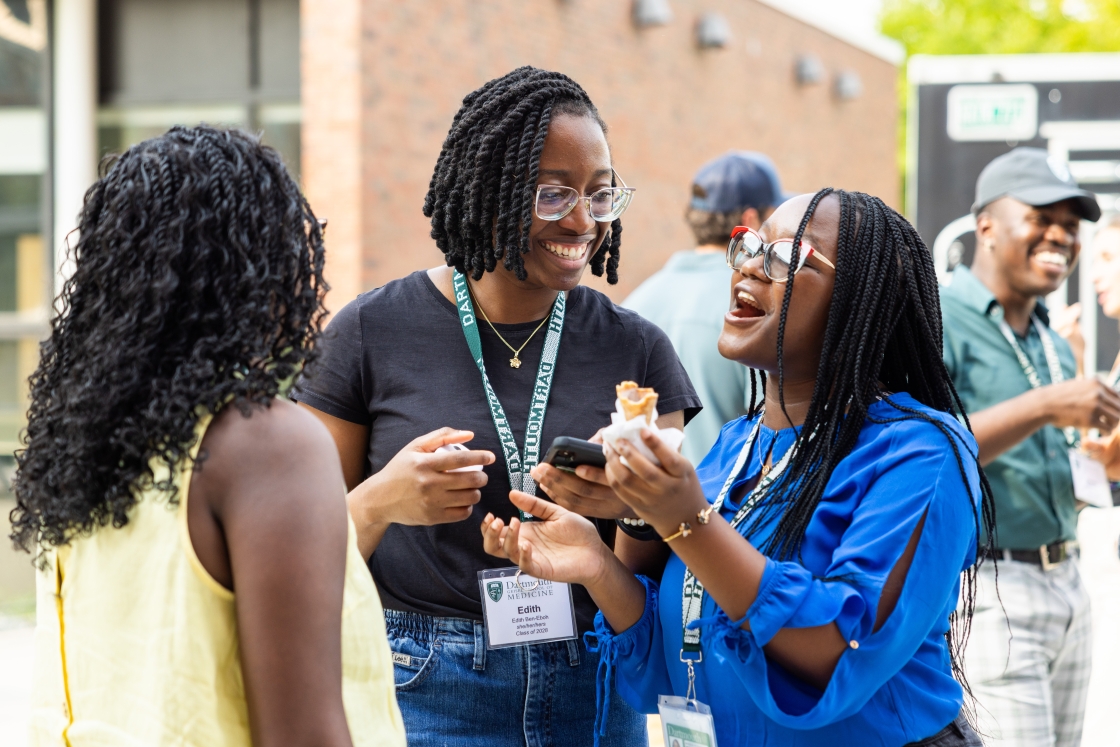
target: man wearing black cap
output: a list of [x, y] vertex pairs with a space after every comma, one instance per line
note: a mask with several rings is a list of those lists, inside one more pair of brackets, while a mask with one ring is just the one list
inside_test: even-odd
[[980, 729], [997, 745], [1076, 747], [1080, 742], [1091, 660], [1090, 603], [1078, 572], [1076, 533], [1078, 502], [1106, 485], [1102, 467], [1079, 451], [1077, 428], [1110, 431], [1120, 420], [1120, 396], [1094, 378], [1076, 378], [1076, 365], [1068, 344], [1049, 329], [1049, 316], [1040, 299], [1059, 288], [1078, 260], [1080, 220], [1097, 221], [1101, 212], [1092, 194], [1078, 188], [1065, 163], [1036, 148], [1018, 148], [992, 161], [978, 177], [975, 205], [977, 246], [973, 268], [958, 267], [943, 294], [945, 361], [970, 418], [996, 506], [995, 549], [988, 550], [999, 562], [999, 595], [997, 600], [991, 563], [982, 568], [964, 671], [979, 702]]
[[747, 368], [721, 357], [716, 346], [729, 305], [731, 269], [726, 265], [725, 254], [732, 230], [739, 224], [757, 229], [785, 198], [772, 161], [761, 153], [733, 150], [705, 164], [693, 179], [691, 201], [685, 215], [698, 243], [696, 250], [675, 252], [663, 269], [649, 278], [622, 303], [658, 325], [667, 333], [705, 407], [686, 427], [682, 454], [697, 465], [714, 443], [723, 424], [746, 413], [750, 395]]

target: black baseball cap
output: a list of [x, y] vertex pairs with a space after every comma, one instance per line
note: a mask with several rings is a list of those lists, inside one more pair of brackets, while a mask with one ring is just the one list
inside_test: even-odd
[[1071, 173], [1067, 162], [1039, 148], [1019, 147], [992, 160], [982, 171], [977, 181], [975, 201], [972, 207], [973, 215], [977, 214], [990, 203], [1002, 197], [1010, 197], [1033, 207], [1049, 205], [1073, 198], [1076, 211], [1085, 220], [1096, 221], [1101, 217], [1101, 211], [1093, 193], [1079, 188]]
[[693, 179], [690, 206], [695, 209], [711, 212], [729, 212], [751, 208], [777, 207], [792, 195], [783, 192], [776, 170], [771, 160], [763, 154], [749, 151], [730, 151], [703, 165]]

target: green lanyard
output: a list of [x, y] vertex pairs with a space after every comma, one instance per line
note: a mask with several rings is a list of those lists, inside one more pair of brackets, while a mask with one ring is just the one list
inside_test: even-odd
[[[703, 661], [700, 644], [701, 635], [699, 629], [690, 629], [688, 624], [700, 618], [704, 589], [703, 585], [686, 566], [682, 591], [682, 646], [680, 659], [688, 665], [691, 680], [693, 661]], [[795, 448], [791, 446], [766, 477], [762, 477], [750, 495], [746, 497], [730, 523], [731, 527], [737, 530], [753, 509], [765, 489], [774, 482], [787, 467], [793, 456]], [[719, 513], [732, 486], [744, 467], [761, 427], [762, 420], [761, 416], [746, 441], [725, 481], [713, 506], [714, 511]], [[687, 658], [685, 654], [701, 654], [698, 659]]]
[[[564, 292], [559, 293], [553, 305], [539, 365], [526, 427], [524, 456], [522, 460], [511, 428], [502, 406], [490, 383], [486, 372], [474, 310], [465, 277], [456, 270], [453, 275], [453, 285], [460, 320], [468, 346], [481, 375], [491, 414], [502, 448], [507, 467], [511, 489], [535, 495], [536, 485], [529, 472], [538, 462], [545, 414], [549, 398], [564, 320], [566, 301]], [[519, 511], [522, 520], [532, 519], [531, 515]]]

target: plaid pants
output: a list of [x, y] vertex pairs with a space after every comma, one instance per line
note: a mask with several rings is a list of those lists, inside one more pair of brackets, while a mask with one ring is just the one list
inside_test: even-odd
[[979, 575], [975, 610], [964, 659], [966, 675], [977, 700], [978, 729], [987, 744], [1002, 747], [1076, 747], [1080, 746], [1091, 665], [1091, 623], [1089, 598], [1081, 580], [1076, 560], [1068, 560], [1047, 571], [1031, 564], [1001, 560], [998, 565], [999, 599], [995, 592], [995, 575], [990, 562], [985, 563]]

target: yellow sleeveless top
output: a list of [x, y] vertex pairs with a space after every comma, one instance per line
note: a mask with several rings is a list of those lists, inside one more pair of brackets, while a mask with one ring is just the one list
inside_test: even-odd
[[[197, 559], [188, 533], [187, 508], [192, 464], [186, 460], [176, 468], [180, 502], [170, 507], [165, 494], [152, 488], [141, 493], [124, 528], [103, 527], [47, 554], [47, 566], [38, 573], [36, 646], [31, 723], [31, 745], [57, 747], [248, 747], [252, 745], [240, 659], [234, 595], [212, 578]], [[342, 619], [343, 702], [354, 747], [405, 747], [404, 725], [395, 699], [393, 668], [379, 598], [370, 574], [358, 550], [353, 522], [349, 526]], [[168, 477], [168, 466], [152, 460], [156, 483]], [[199, 444], [210, 421], [209, 415], [198, 424]]]

